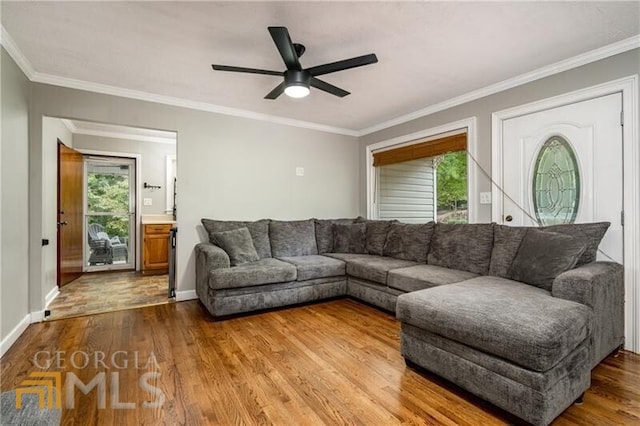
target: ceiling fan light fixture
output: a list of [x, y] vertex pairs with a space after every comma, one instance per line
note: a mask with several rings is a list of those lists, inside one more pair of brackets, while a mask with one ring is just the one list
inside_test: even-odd
[[286, 87], [284, 91], [287, 96], [294, 98], [301, 98], [305, 97], [309, 95], [310, 91], [309, 87], [301, 84], [291, 84]]

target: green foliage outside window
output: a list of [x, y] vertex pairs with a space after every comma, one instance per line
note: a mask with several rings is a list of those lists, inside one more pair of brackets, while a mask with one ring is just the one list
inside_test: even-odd
[[122, 237], [128, 236], [129, 232], [129, 218], [127, 214], [129, 211], [129, 180], [128, 175], [89, 173], [87, 182], [88, 190], [87, 194], [88, 200], [88, 208], [89, 212], [101, 212], [120, 213], [126, 214], [122, 216], [90, 216], [89, 223], [98, 223], [104, 226], [107, 234], [111, 237], [117, 236]]
[[467, 223], [467, 155], [466, 151], [458, 151], [445, 154], [440, 157], [436, 160], [437, 201], [438, 217], [438, 222], [449, 223]]

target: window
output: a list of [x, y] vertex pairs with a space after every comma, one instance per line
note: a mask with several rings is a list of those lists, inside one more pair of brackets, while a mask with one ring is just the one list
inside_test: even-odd
[[422, 223], [434, 220], [445, 223], [464, 223], [468, 222], [467, 201], [467, 174], [466, 133], [416, 143], [406, 146], [373, 153], [377, 187], [375, 193], [375, 209], [378, 218], [388, 220], [394, 219], [407, 223]]

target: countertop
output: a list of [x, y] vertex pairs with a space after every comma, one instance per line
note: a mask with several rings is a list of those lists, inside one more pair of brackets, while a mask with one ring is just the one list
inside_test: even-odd
[[176, 222], [171, 215], [141, 215], [141, 224], [145, 225], [146, 224], [176, 224]]

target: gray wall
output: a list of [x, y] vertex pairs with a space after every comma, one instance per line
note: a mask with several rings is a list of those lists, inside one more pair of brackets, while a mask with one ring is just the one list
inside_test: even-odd
[[[360, 196], [360, 212], [366, 212], [366, 146], [375, 143], [475, 116], [477, 117], [478, 150], [477, 159], [484, 170], [491, 174], [491, 113], [521, 105], [636, 74], [640, 73], [640, 50], [636, 49], [612, 57], [589, 64], [492, 95], [370, 134], [360, 138], [361, 159], [360, 157], [362, 189]], [[491, 222], [491, 205], [476, 205], [478, 222]], [[490, 181], [479, 172], [478, 192], [491, 191]]]
[[0, 323], [0, 339], [4, 339], [29, 314], [28, 297], [29, 279], [28, 256], [29, 247], [28, 196], [28, 181], [29, 165], [28, 161], [29, 127], [28, 123], [30, 88], [29, 82], [4, 49], [0, 49], [1, 97], [1, 119], [0, 176], [0, 238], [1, 242], [0, 253], [0, 302], [1, 306]]
[[[82, 149], [135, 154], [141, 154], [141, 182], [146, 182], [150, 185], [161, 186], [160, 190], [141, 189], [141, 198], [152, 198], [152, 206], [141, 206], [141, 214], [164, 214], [166, 209], [166, 155], [176, 155], [176, 145], [172, 144], [120, 139], [88, 135], [74, 134], [74, 149]], [[173, 194], [173, 186], [168, 190]]]
[[[195, 277], [194, 245], [207, 238], [199, 222], [202, 217], [225, 219], [256, 219], [267, 217], [278, 219], [354, 216], [359, 213], [360, 175], [358, 138], [170, 106], [36, 83], [33, 83], [30, 122], [30, 195], [31, 211], [30, 292], [31, 310], [41, 310], [41, 249], [37, 245], [42, 235], [42, 117], [47, 116], [177, 131], [178, 185], [178, 242], [177, 265], [178, 291], [193, 290]], [[295, 177], [295, 166], [305, 167], [305, 177]]]
[[43, 181], [42, 230], [42, 238], [47, 238], [50, 242], [49, 246], [42, 247], [42, 263], [43, 267], [42, 282], [42, 296], [44, 297], [57, 286], [57, 188], [58, 166], [57, 162], [58, 148], [58, 139], [70, 148], [73, 142], [71, 133], [60, 119], [44, 117], [42, 127]]

